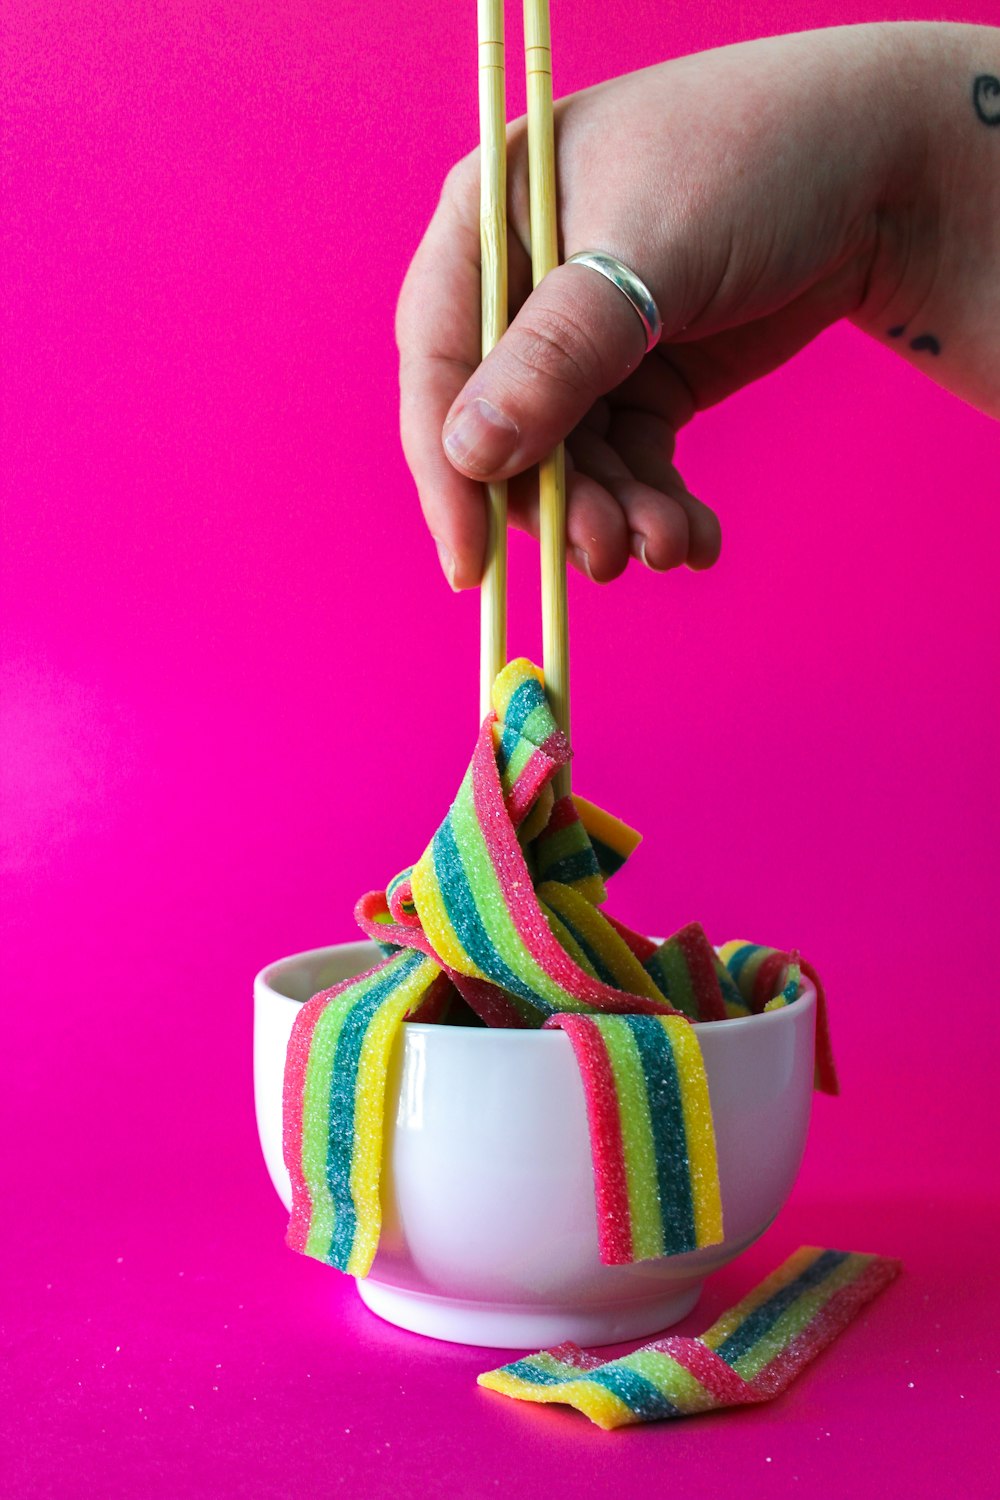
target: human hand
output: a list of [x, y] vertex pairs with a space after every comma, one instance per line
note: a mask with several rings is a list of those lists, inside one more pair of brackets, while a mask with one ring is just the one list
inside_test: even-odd
[[[846, 316], [918, 360], [941, 350], [938, 336], [898, 343], [913, 314], [957, 302], [955, 293], [936, 289], [951, 201], [927, 188], [930, 132], [969, 131], [969, 159], [1000, 144], [976, 135], [964, 80], [978, 57], [1000, 72], [1000, 35], [986, 28], [885, 24], [767, 39], [667, 63], [564, 99], [556, 107], [557, 176], [563, 255], [601, 248], [631, 265], [653, 291], [665, 324], [660, 344], [646, 356], [641, 322], [622, 294], [590, 269], [562, 265], [531, 293], [525, 122], [514, 123], [508, 134], [509, 278], [513, 322], [495, 350], [479, 364], [479, 153], [454, 168], [403, 286], [397, 312], [403, 445], [452, 587], [474, 586], [480, 578], [487, 526], [482, 480], [508, 478], [511, 523], [537, 535], [537, 486], [527, 470], [562, 439], [567, 439], [567, 533], [570, 560], [599, 582], [619, 575], [632, 555], [654, 569], [711, 566], [720, 551], [719, 520], [686, 486], [673, 461], [675, 433], [695, 414], [783, 363], [830, 323]], [[956, 345], [965, 362], [934, 361], [936, 378], [989, 406], [982, 381], [969, 374], [968, 336]], [[943, 74], [955, 85], [943, 104], [914, 108], [915, 91]], [[978, 231], [991, 245], [999, 215], [995, 198]]]

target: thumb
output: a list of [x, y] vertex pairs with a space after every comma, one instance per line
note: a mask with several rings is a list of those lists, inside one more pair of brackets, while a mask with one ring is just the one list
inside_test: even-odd
[[641, 321], [625, 295], [601, 275], [584, 266], [566, 264], [551, 271], [527, 299], [502, 339], [476, 370], [453, 403], [441, 433], [447, 455], [457, 469], [476, 480], [501, 479], [520, 472], [547, 455], [575, 427], [598, 398], [619, 384], [643, 359], [647, 342]]

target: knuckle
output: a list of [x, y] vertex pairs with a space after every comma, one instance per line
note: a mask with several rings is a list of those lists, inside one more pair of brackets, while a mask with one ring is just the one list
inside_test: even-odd
[[478, 200], [480, 176], [479, 160], [480, 150], [476, 149], [454, 163], [445, 176], [442, 187], [440, 200], [442, 205], [464, 209], [470, 203]]
[[551, 308], [536, 310], [530, 322], [525, 322], [511, 341], [511, 352], [527, 383], [534, 384], [541, 380], [563, 386], [571, 393], [591, 395], [602, 383], [603, 363], [600, 352], [591, 336], [567, 314]]

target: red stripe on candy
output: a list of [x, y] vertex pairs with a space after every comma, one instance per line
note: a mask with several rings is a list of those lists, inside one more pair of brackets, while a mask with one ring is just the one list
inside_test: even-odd
[[822, 1091], [832, 1095], [840, 1094], [839, 1084], [833, 1055], [825, 993], [822, 981], [812, 965], [800, 960], [800, 969], [813, 984], [817, 994], [815, 1067], [816, 1071], [816, 1086]]
[[584, 1016], [567, 1015], [550, 1018], [545, 1029], [560, 1028], [567, 1033], [579, 1067], [584, 1089], [588, 1116], [594, 1173], [600, 1255], [604, 1264], [629, 1264], [633, 1258], [632, 1232], [618, 1094], [611, 1062], [602, 1035], [592, 1020]]
[[851, 1282], [834, 1293], [805, 1328], [768, 1364], [759, 1371], [753, 1382], [753, 1387], [761, 1392], [761, 1400], [782, 1392], [794, 1379], [798, 1373], [832, 1342], [866, 1304], [881, 1292], [898, 1274], [901, 1268], [899, 1261], [879, 1257], [875, 1259]]
[[552, 981], [578, 1000], [606, 1012], [656, 1014], [675, 1014], [670, 1005], [620, 990], [598, 981], [576, 965], [554, 937], [538, 903], [517, 836], [503, 809], [502, 790], [493, 752], [490, 719], [485, 720], [472, 762], [472, 785], [475, 814], [509, 914], [523, 945]]
[[689, 973], [697, 1006], [699, 1021], [726, 1020], [727, 1013], [714, 961], [714, 952], [700, 924], [691, 922], [675, 934], [674, 939], [683, 954]]

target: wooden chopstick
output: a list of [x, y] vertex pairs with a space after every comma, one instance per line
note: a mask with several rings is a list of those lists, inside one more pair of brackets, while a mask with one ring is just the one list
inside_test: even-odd
[[[544, 276], [558, 265], [558, 247], [549, 0], [524, 0], [524, 37], [527, 95], [530, 219], [533, 286], [537, 286]], [[570, 715], [566, 564], [566, 502], [564, 445], [560, 445], [539, 465], [539, 479], [543, 667], [547, 692], [558, 727], [569, 735]], [[558, 798], [571, 790], [568, 765], [557, 775], [553, 787]]]
[[[504, 28], [504, 0], [478, 0], [479, 92], [481, 176], [480, 213], [482, 358], [487, 357], [507, 328], [506, 123]], [[488, 485], [488, 534], [484, 568], [480, 591], [480, 718], [490, 711], [492, 682], [507, 661], [507, 484], [503, 481]]]

